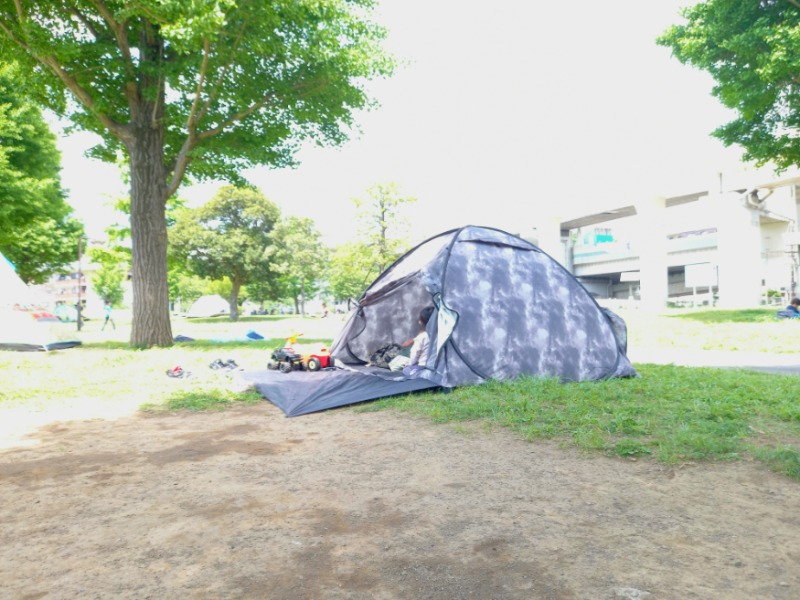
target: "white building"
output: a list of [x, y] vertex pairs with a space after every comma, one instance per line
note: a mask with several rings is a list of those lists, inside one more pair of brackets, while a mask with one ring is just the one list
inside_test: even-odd
[[[800, 220], [800, 177], [792, 177], [726, 191], [711, 192], [705, 191], [670, 197], [645, 198], [626, 205], [558, 222], [560, 235], [540, 235], [539, 246], [562, 263], [598, 298], [635, 298], [645, 305], [656, 308], [665, 306], [668, 301], [710, 301], [713, 297], [719, 307], [742, 308], [759, 306], [771, 291], [777, 303], [784, 303], [798, 294], [800, 233], [797, 225]], [[551, 230], [552, 218], [544, 221]]]

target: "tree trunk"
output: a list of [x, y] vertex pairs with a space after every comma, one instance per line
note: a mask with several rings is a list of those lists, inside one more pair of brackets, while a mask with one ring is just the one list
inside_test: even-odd
[[141, 122], [134, 125], [132, 140], [127, 145], [130, 160], [133, 316], [130, 344], [135, 347], [172, 346], [173, 340], [169, 311], [169, 297], [167, 277], [167, 231], [165, 215], [166, 195], [166, 171], [163, 158], [163, 127], [161, 119], [150, 119], [156, 109], [151, 104], [142, 116]]
[[241, 287], [241, 282], [237, 280], [232, 280], [232, 287], [230, 299], [230, 322], [237, 322], [239, 317], [238, 304], [238, 299]]

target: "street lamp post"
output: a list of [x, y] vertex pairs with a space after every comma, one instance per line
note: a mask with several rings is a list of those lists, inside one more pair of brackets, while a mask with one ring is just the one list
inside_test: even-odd
[[78, 299], [76, 308], [77, 310], [77, 330], [80, 331], [83, 325], [82, 318], [82, 280], [83, 276], [82, 271], [82, 238], [78, 238]]

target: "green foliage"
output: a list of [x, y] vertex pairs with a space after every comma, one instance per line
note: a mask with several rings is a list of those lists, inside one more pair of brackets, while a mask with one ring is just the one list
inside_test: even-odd
[[404, 206], [416, 202], [416, 198], [401, 195], [398, 183], [391, 182], [386, 184], [376, 184], [367, 189], [367, 199], [354, 198], [354, 203], [359, 210], [357, 217], [360, 227], [357, 239], [373, 249], [373, 258], [376, 270], [380, 273], [396, 260], [409, 246], [408, 236], [409, 224], [403, 213]]
[[180, 301], [183, 307], [187, 308], [196, 300], [200, 297], [211, 293], [209, 283], [209, 281], [195, 275], [186, 273], [182, 268], [180, 269], [170, 270], [168, 279], [170, 292], [170, 297], [172, 301]]
[[737, 119], [718, 128], [713, 134], [727, 145], [740, 145], [745, 149], [744, 158], [762, 164], [773, 161], [782, 170], [800, 164], [800, 90], [797, 85], [797, 74], [800, 69], [800, 7], [795, 1], [779, 1], [743, 2], [736, 0], [706, 0], [683, 10], [686, 23], [673, 26], [659, 38], [658, 43], [672, 49], [674, 56], [683, 63], [710, 73], [716, 82], [713, 93], [723, 104], [737, 112]]
[[363, 242], [350, 242], [336, 248], [332, 254], [330, 272], [330, 281], [331, 291], [337, 301], [343, 301], [360, 298], [367, 286], [379, 273], [374, 260], [372, 247]]
[[134, 294], [132, 346], [164, 346], [172, 343], [168, 311], [165, 205], [187, 176], [193, 180], [225, 179], [241, 183], [241, 170], [259, 165], [290, 166], [301, 141], [310, 140], [322, 145], [344, 144], [354, 128], [356, 113], [373, 105], [365, 90], [366, 81], [391, 74], [395, 63], [381, 48], [386, 32], [370, 20], [374, 0], [279, 0], [263, 2], [156, 0], [86, 2], [81, 0], [0, 1], [0, 61], [18, 57], [25, 66], [20, 85], [41, 104], [70, 119], [75, 128], [95, 132], [103, 138], [91, 155], [115, 164], [121, 155], [128, 159], [131, 186], [132, 277]]
[[263, 307], [267, 302], [277, 302], [283, 300], [286, 296], [286, 291], [283, 285], [285, 282], [281, 280], [280, 276], [265, 278], [258, 278], [248, 283], [245, 287], [246, 298], [252, 302], [256, 303]]
[[[177, 165], [189, 154], [188, 174], [199, 179], [238, 178], [242, 169], [261, 164], [290, 165], [299, 139], [310, 138], [322, 143], [338, 144], [344, 141], [353, 122], [353, 112], [371, 106], [362, 84], [368, 79], [391, 74], [394, 62], [379, 48], [386, 31], [368, 20], [373, 0], [330, 0], [323, 2], [281, 0], [270, 2], [143, 0], [135, 3], [110, 0], [103, 3], [32, 1], [18, 14], [14, 0], [1, 0], [0, 5], [0, 57], [20, 56], [26, 63], [28, 89], [50, 108], [70, 118], [76, 127], [97, 132], [105, 141], [93, 154], [112, 163], [128, 147], [127, 135], [139, 135], [124, 128], [133, 120], [140, 102], [166, 101], [163, 124], [165, 165]], [[68, 102], [70, 93], [78, 102]]]
[[693, 321], [708, 324], [739, 323], [759, 323], [774, 322], [776, 318], [776, 309], [771, 308], [768, 309], [712, 310], [699, 311], [673, 315], [669, 318], [684, 320]]
[[353, 199], [358, 211], [359, 230], [355, 241], [343, 245], [335, 250], [330, 277], [331, 290], [337, 300], [343, 300], [360, 297], [369, 283], [407, 250], [409, 246], [408, 234], [409, 224], [403, 213], [405, 207], [409, 204], [416, 202], [416, 198], [402, 195], [398, 184], [392, 182], [387, 184], [376, 184], [367, 189], [367, 199]]
[[755, 457], [770, 466], [772, 470], [796, 479], [800, 479], [800, 444], [796, 447], [779, 444], [772, 448], [762, 448], [756, 447], [752, 450]]
[[164, 402], [160, 404], [149, 403], [142, 406], [142, 410], [149, 412], [182, 411], [196, 412], [205, 411], [219, 411], [230, 408], [236, 404], [254, 404], [263, 401], [263, 397], [256, 392], [251, 391], [242, 393], [236, 393], [229, 390], [212, 390], [206, 391], [192, 390], [175, 393]]
[[92, 274], [91, 283], [94, 290], [104, 301], [108, 302], [113, 306], [117, 306], [121, 303], [124, 294], [123, 285], [129, 271], [130, 255], [123, 249], [116, 248], [90, 247], [87, 253], [90, 260], [99, 266], [98, 270]]
[[[796, 400], [797, 378], [746, 371], [647, 365], [637, 365], [642, 378], [563, 384], [554, 379], [523, 378], [516, 380], [459, 388], [448, 394], [434, 393], [419, 394], [381, 401], [370, 408], [387, 407], [427, 415], [439, 422], [485, 420], [513, 429], [528, 439], [541, 438], [567, 440], [585, 449], [623, 457], [650, 456], [667, 463], [677, 463], [689, 460], [729, 460], [743, 456], [759, 431], [751, 424], [765, 422], [782, 424], [783, 436], [787, 432], [800, 441], [800, 411]], [[789, 465], [782, 470], [792, 475], [792, 461], [797, 459], [797, 451], [790, 451], [771, 457], [766, 452], [755, 453], [757, 458]]]
[[103, 265], [92, 275], [91, 282], [92, 286], [97, 294], [106, 302], [114, 306], [119, 306], [123, 299], [124, 293], [123, 286], [127, 273], [127, 271], [123, 265]]
[[21, 278], [28, 282], [41, 283], [49, 276], [77, 258], [77, 241], [84, 231], [82, 225], [70, 216], [72, 210], [65, 201], [60, 182], [60, 156], [56, 147], [55, 138], [42, 117], [41, 111], [22, 94], [18, 83], [23, 74], [17, 63], [0, 64], [0, 199], [0, 251], [14, 263]]
[[274, 242], [268, 254], [275, 271], [279, 272], [283, 288], [287, 290], [300, 310], [301, 314], [305, 314], [304, 302], [317, 290], [319, 280], [327, 271], [328, 260], [326, 251], [321, 243], [320, 234], [311, 218], [292, 217], [281, 220], [277, 225], [274, 232]]
[[275, 277], [267, 252], [274, 246], [272, 231], [281, 216], [278, 207], [255, 189], [225, 186], [209, 202], [199, 208], [180, 212], [169, 233], [172, 254], [182, 260], [195, 275], [213, 280], [228, 279], [231, 285], [231, 319], [236, 321], [239, 290], [243, 285], [261, 278]]

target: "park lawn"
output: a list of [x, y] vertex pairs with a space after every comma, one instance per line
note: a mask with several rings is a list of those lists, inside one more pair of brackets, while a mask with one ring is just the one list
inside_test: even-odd
[[646, 364], [635, 365], [642, 377], [564, 384], [555, 379], [523, 378], [507, 382], [490, 382], [480, 386], [458, 388], [449, 393], [431, 392], [382, 400], [362, 406], [360, 410], [394, 409], [428, 417], [437, 422], [479, 421], [512, 429], [527, 439], [555, 439], [589, 451], [630, 458], [647, 456], [669, 464], [706, 460], [756, 459], [769, 464], [771, 468], [800, 480], [800, 378], [741, 370], [729, 370]]
[[[553, 439], [591, 451], [634, 459], [647, 457], [670, 464], [706, 460], [753, 459], [800, 480], [800, 378], [747, 371], [637, 364], [642, 378], [563, 384], [551, 379], [524, 378], [456, 389], [449, 393], [432, 392], [387, 399], [363, 405], [356, 410], [398, 410], [426, 416], [438, 422], [474, 422], [510, 428], [528, 439]], [[125, 322], [114, 332], [100, 332], [98, 323], [90, 324], [80, 333], [85, 345], [74, 349], [49, 353], [0, 353], [0, 408], [20, 408], [43, 411], [78, 405], [102, 408], [121, 402], [150, 411], [223, 409], [234, 404], [263, 401], [257, 393], [238, 390], [230, 373], [208, 368], [215, 358], [233, 359], [245, 369], [264, 369], [271, 350], [283, 344], [283, 337], [304, 332], [303, 342], [328, 342], [343, 324], [340, 319], [331, 320], [276, 317], [249, 317], [234, 325], [221, 318], [176, 322], [172, 331], [197, 339], [165, 349], [133, 350], [124, 342]], [[619, 310], [628, 323], [631, 343], [654, 347], [671, 341], [670, 347], [702, 348], [728, 350], [776, 347], [778, 352], [790, 352], [800, 333], [800, 323], [775, 322], [774, 311], [765, 310], [730, 313], [724, 311], [670, 312], [661, 316]], [[187, 379], [169, 379], [165, 372], [177, 364], [194, 375]], [[262, 341], [240, 341], [250, 329], [268, 338]]]
[[800, 319], [777, 319], [775, 314], [778, 307], [742, 310], [702, 310], [680, 309], [672, 310], [660, 315], [656, 315], [633, 309], [622, 309], [616, 312], [627, 322], [630, 347], [725, 351], [742, 351], [786, 354], [797, 353], [800, 348]]

